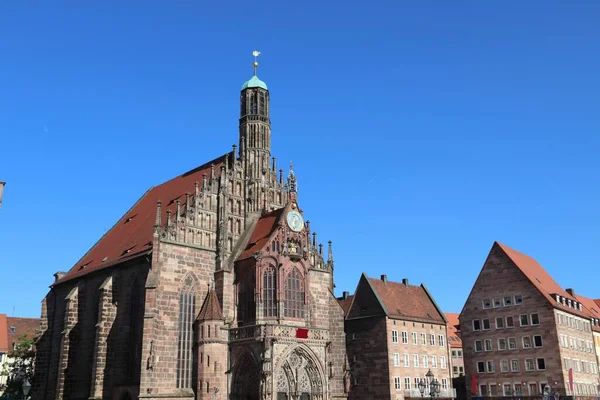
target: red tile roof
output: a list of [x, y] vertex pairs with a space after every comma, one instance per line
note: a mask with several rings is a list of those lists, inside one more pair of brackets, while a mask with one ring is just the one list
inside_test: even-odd
[[211, 176], [211, 165], [214, 165], [215, 176], [220, 175], [220, 167], [224, 161], [225, 155], [218, 158], [155, 187], [149, 189], [134, 205], [74, 266], [71, 270], [56, 283], [62, 282], [85, 275], [93, 271], [99, 270], [151, 252], [158, 200], [162, 200], [162, 222], [166, 222], [167, 208], [174, 212], [176, 207], [175, 200], [179, 199], [182, 205], [185, 205], [185, 192], [193, 194], [195, 189], [195, 181], [202, 187], [203, 175]]
[[498, 242], [495, 242], [502, 250], [524, 274], [538, 290], [554, 307], [579, 316], [585, 317], [589, 317], [586, 311], [580, 311], [557, 302], [553, 297], [554, 293], [574, 301], [578, 300], [560, 287], [560, 286], [535, 259]]
[[347, 299], [341, 298], [337, 299], [344, 312], [344, 316], [346, 316], [347, 315], [351, 305], [353, 297], [355, 296], [351, 295], [346, 298]]
[[19, 338], [24, 335], [28, 338], [32, 338], [36, 336], [36, 332], [40, 325], [41, 319], [37, 318], [28, 318], [10, 317], [6, 317], [7, 326], [8, 330], [7, 329], [8, 344], [9, 350], [13, 350], [14, 344], [19, 342]]
[[218, 299], [217, 294], [215, 290], [210, 290], [207, 295], [202, 306], [197, 319], [202, 321], [207, 320], [223, 320], [223, 316], [221, 306]]
[[[600, 306], [593, 300], [584, 296], [575, 293], [575, 296], [579, 302], [583, 305], [585, 311], [589, 314], [589, 318], [593, 318], [600, 321]], [[600, 326], [592, 324], [592, 329], [595, 331], [600, 332]]]
[[245, 249], [241, 253], [238, 259], [241, 260], [252, 257], [255, 253], [261, 250], [268, 241], [271, 235], [276, 229], [278, 225], [278, 222], [285, 208], [285, 207], [266, 213], [259, 218], [252, 234]]
[[460, 335], [460, 330], [459, 313], [445, 313], [446, 318], [448, 322], [447, 324], [448, 332], [448, 342], [452, 348], [462, 348], [462, 341]]
[[6, 314], [0, 314], [0, 353], [6, 353], [9, 351], [8, 338], [8, 330], [7, 319]]
[[416, 320], [420, 322], [431, 322], [445, 324], [444, 318], [431, 297], [423, 285], [420, 286], [408, 285], [401, 283], [389, 281], [385, 282], [381, 279], [369, 278], [368, 281], [390, 317], [405, 319]]

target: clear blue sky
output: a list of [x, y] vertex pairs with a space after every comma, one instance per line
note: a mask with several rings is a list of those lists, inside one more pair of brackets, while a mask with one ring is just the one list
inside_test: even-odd
[[268, 83], [272, 98], [273, 152], [283, 166], [293, 159], [299, 180], [300, 204], [322, 241], [333, 239], [338, 296], [344, 290], [354, 291], [361, 272], [426, 283], [444, 310], [459, 312], [494, 240], [498, 240], [537, 258], [561, 284], [589, 297], [600, 297], [597, 287], [600, 214], [600, 2], [594, 1], [461, 2], [347, 1], [262, 2], [144, 1], [59, 1], [23, 0], [0, 2], [0, 179], [8, 182], [0, 215], [0, 313], [39, 317], [40, 303], [58, 270], [68, 270], [123, 213], [148, 189], [230, 150], [237, 141], [239, 87], [252, 75], [252, 49], [262, 50], [259, 75]]

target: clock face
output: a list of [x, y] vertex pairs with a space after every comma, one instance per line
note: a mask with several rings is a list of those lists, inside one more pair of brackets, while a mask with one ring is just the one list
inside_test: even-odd
[[288, 226], [295, 232], [299, 232], [303, 229], [304, 223], [302, 216], [298, 211], [294, 210], [293, 210], [288, 213], [286, 218]]

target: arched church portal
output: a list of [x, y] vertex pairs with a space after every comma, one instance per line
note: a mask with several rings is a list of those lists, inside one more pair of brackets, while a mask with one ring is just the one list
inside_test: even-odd
[[231, 395], [231, 400], [259, 400], [260, 384], [260, 375], [259, 368], [253, 357], [249, 353], [245, 353], [236, 364], [233, 375]]
[[325, 390], [324, 386], [326, 381], [322, 371], [311, 352], [302, 346], [298, 346], [286, 354], [279, 363], [277, 371], [275, 375], [276, 383], [277, 400], [321, 400], [325, 398]]

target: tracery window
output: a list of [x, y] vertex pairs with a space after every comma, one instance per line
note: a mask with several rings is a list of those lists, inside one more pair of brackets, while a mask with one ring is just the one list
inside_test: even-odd
[[179, 329], [177, 357], [177, 388], [192, 388], [193, 357], [193, 345], [194, 341], [193, 334], [193, 324], [196, 313], [196, 298], [192, 278], [187, 277], [184, 288], [180, 292], [178, 325]]
[[302, 276], [296, 268], [294, 268], [288, 273], [285, 285], [285, 301], [284, 316], [292, 318], [304, 318], [304, 286], [302, 280]]
[[263, 294], [262, 298], [263, 302], [263, 317], [277, 317], [277, 308], [276, 295], [277, 291], [276, 278], [276, 274], [275, 267], [269, 266], [264, 270], [263, 275], [263, 285], [262, 290]]

